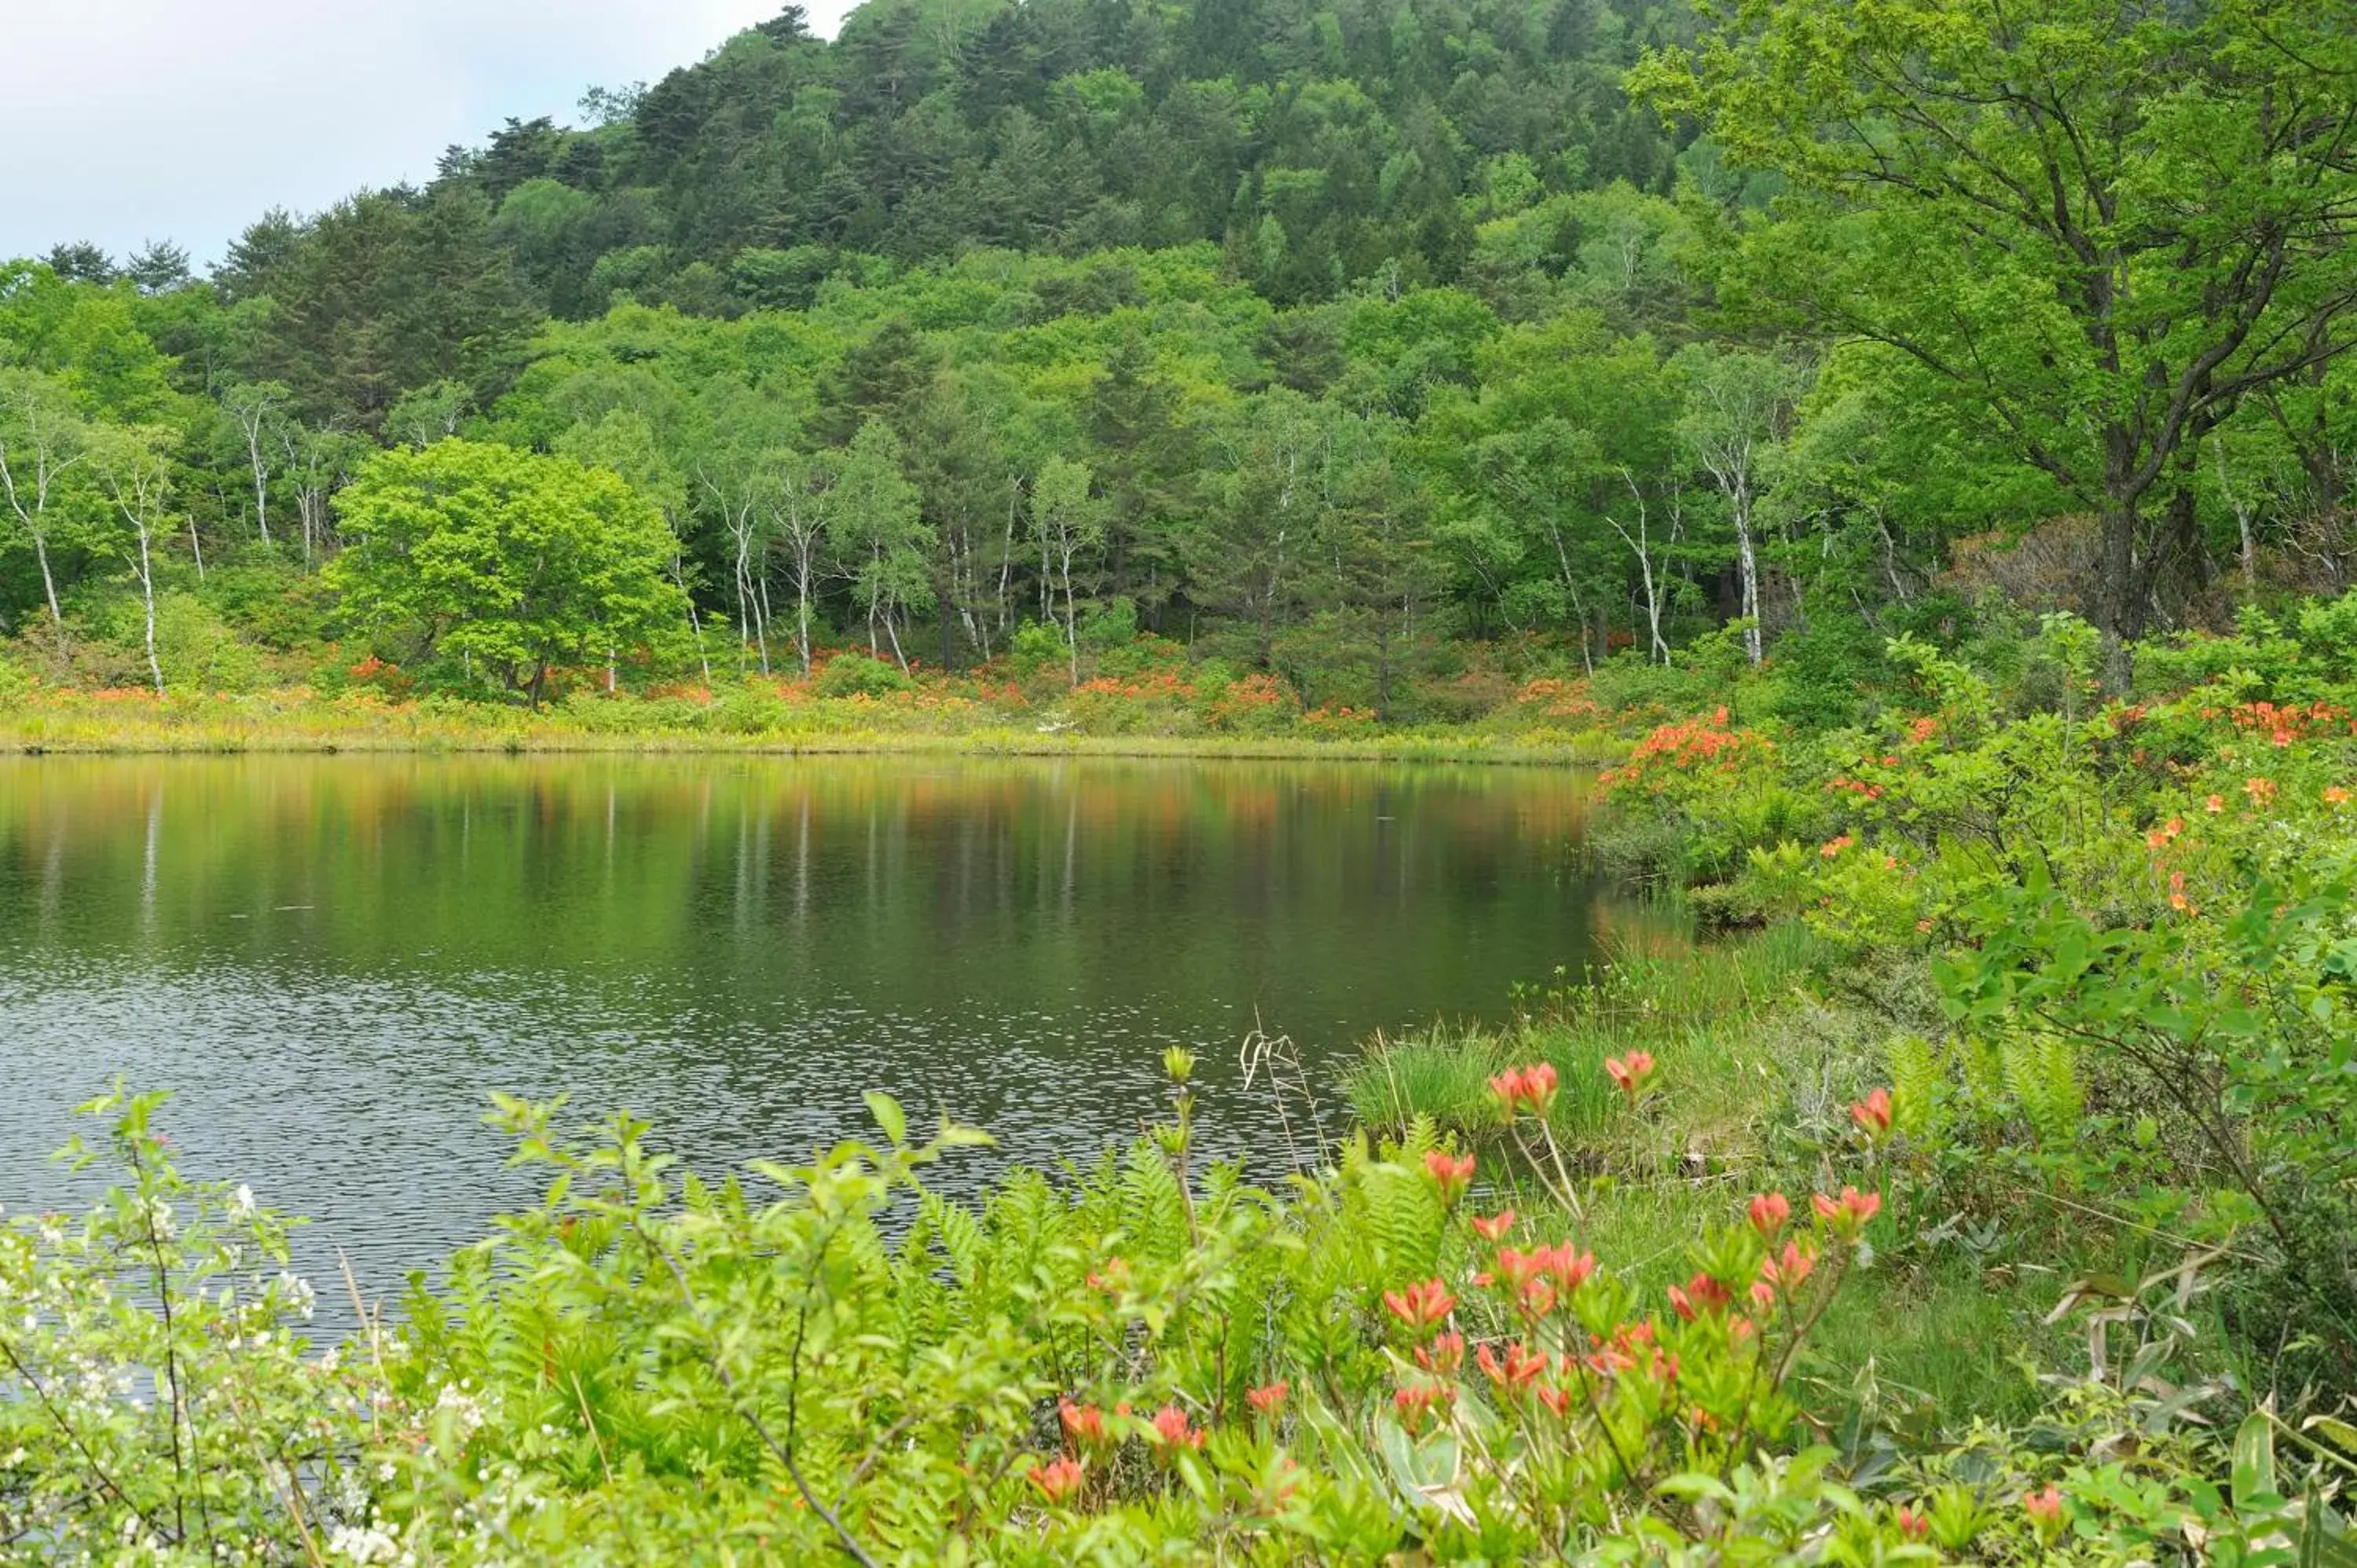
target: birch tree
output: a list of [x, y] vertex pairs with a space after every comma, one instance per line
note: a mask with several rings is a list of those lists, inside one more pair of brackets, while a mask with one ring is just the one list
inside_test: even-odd
[[1687, 455], [1706, 475], [1724, 503], [1734, 533], [1745, 651], [1754, 665], [1764, 657], [1760, 616], [1758, 505], [1770, 478], [1775, 453], [1791, 431], [1794, 408], [1807, 383], [1806, 368], [1780, 355], [1697, 343], [1681, 351], [1674, 361], [1685, 376], [1685, 403], [1676, 429]]
[[266, 546], [272, 543], [267, 510], [272, 460], [284, 447], [279, 435], [294, 394], [284, 382], [235, 383], [224, 389], [220, 397], [221, 406], [242, 438], [253, 491], [255, 516], [260, 541]]
[[144, 648], [155, 691], [160, 695], [165, 688], [157, 650], [155, 556], [160, 536], [167, 526], [171, 473], [169, 452], [175, 433], [160, 426], [138, 426], [107, 429], [93, 445], [92, 464], [104, 490], [124, 526], [116, 543], [140, 590], [144, 612]]
[[1060, 589], [1062, 600], [1061, 620], [1067, 644], [1071, 685], [1079, 685], [1077, 628], [1076, 564], [1082, 554], [1103, 549], [1107, 509], [1092, 492], [1092, 478], [1088, 466], [1058, 457], [1046, 462], [1032, 488], [1030, 509], [1036, 538], [1041, 549], [1052, 595]]
[[48, 550], [56, 518], [52, 514], [67, 476], [89, 458], [92, 430], [76, 413], [67, 389], [56, 380], [27, 369], [0, 367], [0, 487], [18, 529], [32, 544], [53, 626], [63, 622]]

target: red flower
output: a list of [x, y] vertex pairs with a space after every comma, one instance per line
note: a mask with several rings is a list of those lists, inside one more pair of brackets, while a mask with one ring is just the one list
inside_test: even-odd
[[1542, 1352], [1532, 1351], [1519, 1340], [1507, 1348], [1502, 1358], [1495, 1357], [1487, 1343], [1478, 1346], [1476, 1359], [1482, 1370], [1501, 1391], [1511, 1393], [1525, 1388], [1547, 1369], [1548, 1358]]
[[1559, 1292], [1565, 1296], [1576, 1292], [1594, 1274], [1598, 1263], [1591, 1253], [1576, 1252], [1568, 1240], [1552, 1247], [1542, 1246], [1527, 1251], [1509, 1247], [1500, 1247], [1493, 1270], [1476, 1276], [1476, 1283], [1489, 1287], [1501, 1284], [1514, 1295], [1521, 1309], [1531, 1317], [1544, 1316], [1554, 1310]]
[[1102, 1444], [1106, 1437], [1103, 1411], [1092, 1406], [1078, 1406], [1066, 1398], [1060, 1403], [1060, 1418], [1064, 1431], [1069, 1438], [1077, 1444], [1094, 1445]]
[[1550, 1112], [1557, 1090], [1557, 1070], [1550, 1064], [1543, 1062], [1522, 1068], [1510, 1068], [1492, 1077], [1488, 1085], [1491, 1096], [1497, 1101], [1506, 1119], [1511, 1121], [1523, 1108], [1543, 1119]]
[[2050, 1485], [2041, 1491], [2025, 1496], [2023, 1505], [2028, 1515], [2043, 1530], [2060, 1525], [2063, 1511], [2063, 1498], [2056, 1487]]
[[1863, 1101], [1853, 1104], [1849, 1111], [1850, 1118], [1867, 1136], [1870, 1142], [1889, 1132], [1892, 1120], [1891, 1096], [1888, 1089], [1877, 1086]]
[[1465, 1343], [1461, 1334], [1451, 1330], [1436, 1337], [1428, 1347], [1419, 1347], [1414, 1353], [1418, 1365], [1427, 1370], [1445, 1376], [1453, 1376], [1461, 1367], [1464, 1356]]
[[1843, 832], [1822, 844], [1819, 851], [1821, 857], [1829, 860], [1836, 857], [1855, 842], [1851, 835]]
[[1419, 1381], [1401, 1388], [1394, 1393], [1394, 1403], [1404, 1425], [1412, 1433], [1419, 1431], [1425, 1419], [1435, 1410], [1453, 1404], [1456, 1391], [1448, 1385], [1433, 1382]]
[[1607, 1072], [1620, 1090], [1633, 1100], [1641, 1093], [1655, 1068], [1655, 1058], [1648, 1051], [1633, 1050], [1622, 1057], [1608, 1058], [1603, 1065]]
[[1780, 1256], [1772, 1255], [1763, 1260], [1760, 1269], [1760, 1283], [1770, 1287], [1771, 1293], [1780, 1290], [1788, 1295], [1805, 1281], [1813, 1267], [1815, 1257], [1813, 1251], [1803, 1249], [1797, 1242], [1788, 1241]]
[[1813, 1196], [1813, 1203], [1817, 1214], [1837, 1232], [1853, 1236], [1878, 1214], [1883, 1200], [1878, 1193], [1861, 1194], [1853, 1187], [1846, 1185], [1839, 1198], [1833, 1198], [1820, 1193]]
[[1281, 1380], [1272, 1383], [1247, 1391], [1246, 1399], [1252, 1410], [1261, 1414], [1273, 1416], [1282, 1410], [1289, 1391], [1289, 1383]]
[[1424, 1161], [1425, 1167], [1437, 1182], [1444, 1206], [1452, 1206], [1469, 1185], [1475, 1167], [1475, 1158], [1470, 1153], [1454, 1158], [1445, 1151], [1437, 1149], [1426, 1152]]
[[1668, 1294], [1673, 1308], [1683, 1320], [1692, 1321], [1700, 1314], [1716, 1314], [1724, 1310], [1733, 1298], [1727, 1287], [1706, 1273], [1697, 1272], [1684, 1289], [1676, 1286], [1669, 1287]]
[[1789, 1220], [1791, 1210], [1790, 1201], [1781, 1193], [1768, 1193], [1755, 1196], [1749, 1206], [1749, 1215], [1751, 1225], [1762, 1237], [1771, 1237], [1780, 1231]]
[[1454, 1297], [1438, 1278], [1407, 1287], [1405, 1292], [1385, 1292], [1383, 1298], [1386, 1307], [1409, 1328], [1420, 1334], [1442, 1323], [1456, 1304]]
[[1490, 1217], [1473, 1217], [1470, 1222], [1474, 1231], [1485, 1240], [1495, 1242], [1511, 1230], [1516, 1219], [1515, 1212], [1510, 1208]]
[[1157, 1442], [1168, 1452], [1182, 1448], [1200, 1449], [1204, 1443], [1204, 1434], [1191, 1427], [1184, 1411], [1175, 1403], [1168, 1403], [1154, 1414], [1151, 1423]]
[[1060, 1506], [1076, 1495], [1083, 1482], [1083, 1466], [1078, 1460], [1067, 1455], [1030, 1470], [1028, 1479], [1050, 1506]]
[[1554, 1248], [1539, 1248], [1534, 1255], [1544, 1271], [1553, 1277], [1562, 1295], [1573, 1294], [1595, 1274], [1598, 1262], [1591, 1252], [1575, 1252], [1572, 1242], [1566, 1240], [1557, 1243]]
[[1915, 1509], [1911, 1505], [1902, 1504], [1896, 1510], [1895, 1522], [1903, 1538], [1910, 1541], [1921, 1541], [1928, 1537], [1931, 1528], [1931, 1521], [1927, 1514]]

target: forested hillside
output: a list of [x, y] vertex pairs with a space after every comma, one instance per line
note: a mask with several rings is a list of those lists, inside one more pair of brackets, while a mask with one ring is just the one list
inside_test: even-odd
[[[2240, 601], [2344, 585], [2349, 304], [2346, 30], [2322, 9], [2240, 3], [2192, 12], [2041, 0], [2024, 15], [1907, 4], [1877, 20], [1837, 0], [1714, 14], [1615, 0], [1531, 4], [875, 0], [822, 41], [792, 8], [651, 86], [590, 92], [578, 128], [515, 121], [421, 188], [364, 191], [322, 214], [263, 216], [205, 279], [167, 244], [119, 263], [82, 244], [0, 269], [0, 616], [18, 662], [51, 682], [240, 689], [390, 665], [420, 688], [486, 694], [803, 671], [830, 645], [965, 671], [1025, 646], [1081, 681], [1098, 654], [1147, 631], [1276, 682], [1297, 705], [1355, 704], [1389, 719], [1456, 718], [1511, 677], [1652, 660], [1732, 623], [1740, 653], [1797, 672], [1792, 719], [1878, 676], [1888, 636], [2002, 639], [2043, 610], [2080, 610], [2120, 644], [2147, 633], [2225, 624]], [[559, 592], [514, 569], [546, 552], [490, 514], [383, 521], [497, 471], [504, 506], [554, 518], [596, 556]], [[582, 464], [621, 477], [620, 513], [566, 510]], [[465, 583], [418, 570], [418, 550], [467, 553]], [[379, 454], [449, 441], [458, 449], [406, 469]]]

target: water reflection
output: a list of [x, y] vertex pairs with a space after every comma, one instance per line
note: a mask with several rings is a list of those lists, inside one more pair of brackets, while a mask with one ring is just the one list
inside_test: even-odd
[[759, 1155], [793, 1157], [862, 1123], [858, 1095], [872, 1086], [992, 1129], [1015, 1158], [1085, 1157], [1156, 1113], [1158, 1049], [1184, 1040], [1206, 1055], [1206, 1134], [1221, 1149], [1275, 1148], [1274, 1117], [1238, 1090], [1232, 1058], [1255, 1013], [1327, 1069], [1372, 1029], [1501, 1011], [1512, 983], [1588, 960], [1598, 911], [1575, 866], [1585, 787], [1564, 772], [1299, 765], [854, 759], [38, 759], [0, 762], [0, 1035], [12, 1091], [0, 1105], [0, 1204], [59, 1199], [63, 1188], [38, 1156], [63, 1138], [67, 1109], [118, 1074], [180, 1091], [167, 1125], [199, 1170], [250, 1178], [268, 1200], [317, 1215], [304, 1262], [317, 1272], [342, 1247], [374, 1291], [475, 1234], [490, 1211], [527, 1196], [479, 1122], [484, 1090], [569, 1095], [583, 1112], [630, 1108], [716, 1168]]

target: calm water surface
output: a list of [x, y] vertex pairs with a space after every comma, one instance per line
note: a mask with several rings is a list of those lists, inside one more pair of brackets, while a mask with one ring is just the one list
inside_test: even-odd
[[1563, 771], [1200, 762], [317, 758], [0, 759], [0, 1205], [70, 1198], [46, 1156], [70, 1132], [70, 1108], [116, 1076], [178, 1091], [164, 1124], [194, 1172], [249, 1179], [265, 1202], [316, 1216], [298, 1261], [323, 1279], [345, 1251], [371, 1293], [388, 1292], [531, 1194], [480, 1120], [486, 1090], [570, 1097], [584, 1115], [628, 1108], [706, 1170], [758, 1156], [792, 1157], [866, 1125], [858, 1097], [870, 1087], [990, 1128], [1004, 1144], [948, 1178], [979, 1182], [995, 1160], [1088, 1157], [1156, 1112], [1159, 1050], [1179, 1040], [1205, 1054], [1207, 1136], [1229, 1151], [1275, 1147], [1266, 1100], [1240, 1091], [1234, 1048], [1254, 1018], [1292, 1036], [1322, 1087], [1372, 1030], [1503, 1012], [1511, 984], [1590, 958], [1611, 910], [1576, 870], [1585, 781]]

